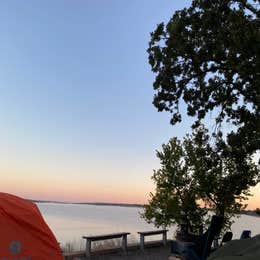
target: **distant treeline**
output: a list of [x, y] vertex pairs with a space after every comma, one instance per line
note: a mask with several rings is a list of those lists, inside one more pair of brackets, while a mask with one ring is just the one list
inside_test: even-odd
[[140, 204], [136, 204], [118, 203], [114, 203], [96, 202], [68, 202], [54, 201], [36, 200], [29, 199], [29, 201], [36, 203], [49, 203], [66, 204], [84, 205], [107, 206], [111, 206], [128, 207], [139, 207], [141, 208], [145, 205]]

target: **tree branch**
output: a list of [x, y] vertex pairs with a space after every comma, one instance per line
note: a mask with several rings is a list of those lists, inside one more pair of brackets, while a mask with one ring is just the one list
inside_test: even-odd
[[243, 5], [243, 7], [249, 10], [256, 15], [260, 15], [258, 13], [260, 12], [250, 4], [246, 2], [248, 1], [244, 0], [236, 0]]

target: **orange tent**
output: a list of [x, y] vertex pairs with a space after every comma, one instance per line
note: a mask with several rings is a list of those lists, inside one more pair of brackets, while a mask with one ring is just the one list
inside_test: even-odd
[[35, 204], [19, 197], [12, 195], [0, 192], [0, 260], [62, 260], [63, 258], [59, 245], [52, 232], [44, 220], [39, 210]]

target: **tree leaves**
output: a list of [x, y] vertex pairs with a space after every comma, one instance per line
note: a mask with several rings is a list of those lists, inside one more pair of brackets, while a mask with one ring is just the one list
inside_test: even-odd
[[203, 125], [199, 125], [193, 132], [191, 136], [187, 135], [182, 142], [176, 138], [170, 139], [168, 143], [162, 145], [162, 151], [157, 151], [157, 156], [160, 160], [161, 168], [154, 171], [152, 178], [156, 185], [156, 190], [154, 194], [150, 194], [149, 204], [145, 206], [145, 210], [143, 216], [148, 222], [154, 223], [157, 227], [170, 225], [174, 223], [179, 226], [185, 223], [194, 233], [199, 232], [199, 227], [204, 224], [208, 219], [203, 217], [209, 210], [213, 210], [216, 214], [225, 216], [225, 222], [226, 228], [230, 228], [231, 223], [231, 217], [240, 212], [246, 206], [242, 203], [250, 195], [249, 188], [259, 181], [258, 168], [249, 156], [240, 159], [240, 163], [238, 164], [230, 146], [217, 135], [214, 137], [214, 141], [209, 137], [208, 131]]
[[[151, 33], [148, 51], [151, 68], [156, 75], [153, 86], [155, 91], [153, 104], [160, 111], [168, 111], [172, 114], [170, 123], [174, 125], [182, 120], [182, 116], [179, 110], [179, 101], [184, 101], [187, 105], [187, 114], [195, 118], [198, 122], [205, 118], [208, 112], [215, 110], [220, 111], [216, 117], [216, 124], [220, 125], [225, 120], [237, 126], [237, 131], [229, 134], [228, 139], [231, 146], [235, 134], [238, 138], [246, 138], [248, 142], [243, 146], [246, 154], [251, 154], [260, 147], [255, 140], [260, 140], [260, 69], [260, 62], [259, 58], [260, 50], [260, 34], [259, 25], [256, 21], [259, 16], [259, 5], [255, 6], [245, 0], [236, 1], [218, 0], [214, 1], [202, 0], [194, 0], [190, 8], [177, 11], [166, 25], [162, 23], [158, 25], [155, 31]], [[241, 107], [241, 102], [246, 105]]]

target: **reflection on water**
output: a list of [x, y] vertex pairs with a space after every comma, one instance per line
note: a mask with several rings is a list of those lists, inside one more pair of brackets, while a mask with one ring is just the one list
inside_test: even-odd
[[38, 206], [48, 224], [54, 233], [58, 241], [62, 243], [80, 241], [83, 235], [93, 235], [110, 233], [121, 232], [130, 232], [131, 234], [129, 238], [130, 240], [138, 240], [137, 232], [141, 231], [154, 229], [153, 225], [147, 224], [144, 220], [139, 217], [142, 210], [142, 208], [127, 207], [107, 206], [83, 205], [69, 204], [39, 203]]
[[[132, 240], [138, 241], [137, 231], [154, 230], [154, 226], [152, 224], [148, 224], [142, 219], [140, 217], [141, 208], [128, 207], [106, 206], [83, 205], [69, 204], [43, 203], [39, 203], [38, 206], [48, 224], [54, 233], [58, 241], [63, 244], [67, 242], [78, 241], [82, 241], [81, 237], [84, 235], [92, 235], [119, 232], [131, 232], [130, 241]], [[243, 215], [239, 218], [235, 218], [235, 222], [232, 226], [233, 238], [239, 238], [242, 230], [247, 229], [251, 230], [253, 236], [260, 233], [260, 218]], [[173, 226], [168, 234], [168, 238], [173, 238], [175, 229]], [[157, 237], [155, 236], [150, 239], [157, 239]]]

